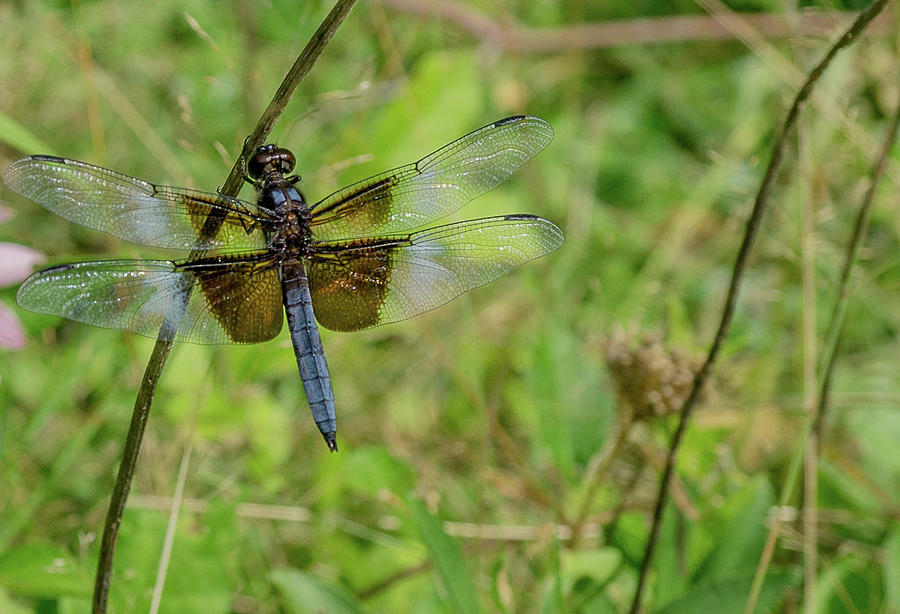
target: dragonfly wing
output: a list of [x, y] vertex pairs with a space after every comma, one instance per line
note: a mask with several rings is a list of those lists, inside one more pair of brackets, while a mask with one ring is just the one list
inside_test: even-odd
[[327, 328], [340, 331], [358, 330], [406, 319], [443, 305], [466, 291], [488, 283], [529, 261], [551, 252], [563, 243], [562, 231], [549, 220], [529, 215], [509, 215], [455, 223], [401, 236], [321, 244], [309, 264], [309, 279], [314, 311], [318, 321]]
[[531, 116], [517, 116], [504, 119], [483, 127], [449, 144], [416, 162], [375, 176], [337, 191], [311, 207], [313, 234], [320, 240], [339, 240], [409, 231], [452, 212], [499, 184], [552, 140], [553, 130], [545, 120]]
[[[128, 241], [158, 247], [191, 250], [235, 250], [258, 249], [265, 247], [267, 240], [265, 233], [271, 223], [271, 216], [251, 203], [220, 195], [173, 187], [159, 186], [114, 171], [73, 160], [48, 156], [31, 156], [11, 163], [3, 173], [4, 180], [12, 190], [40, 204], [49, 210], [78, 224], [114, 235]], [[212, 235], [201, 239], [197, 238], [211, 216], [220, 223]]]
[[31, 311], [59, 316], [96, 326], [129, 331], [156, 338], [167, 315], [184, 305], [184, 311], [175, 340], [197, 343], [255, 343], [274, 338], [281, 330], [283, 313], [280, 286], [275, 265], [266, 260], [240, 261], [234, 259], [222, 264], [184, 263], [155, 260], [117, 260], [75, 263], [52, 267], [35, 273], [21, 285], [17, 297], [19, 305]]

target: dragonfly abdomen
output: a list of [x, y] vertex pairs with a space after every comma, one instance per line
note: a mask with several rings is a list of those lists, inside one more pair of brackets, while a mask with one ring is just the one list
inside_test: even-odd
[[305, 391], [314, 419], [330, 450], [337, 451], [336, 432], [336, 416], [333, 390], [321, 340], [315, 320], [307, 276], [302, 261], [295, 260], [282, 263], [281, 276], [283, 296], [290, 334]]

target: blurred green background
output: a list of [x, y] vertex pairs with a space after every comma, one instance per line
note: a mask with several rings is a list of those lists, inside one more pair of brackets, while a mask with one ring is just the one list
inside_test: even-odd
[[[524, 111], [545, 118], [557, 132], [552, 144], [502, 186], [474, 202], [453, 219], [528, 212], [553, 219], [567, 234], [561, 250], [423, 317], [363, 333], [322, 333], [337, 398], [341, 453], [329, 454], [309, 415], [288, 336], [257, 346], [176, 346], [159, 386], [119, 543], [111, 604], [115, 612], [148, 611], [180, 468], [185, 468], [184, 493], [165, 576], [162, 612], [621, 612], [631, 599], [677, 401], [712, 339], [745, 220], [778, 126], [799, 82], [841, 29], [798, 37], [632, 42], [572, 50], [573, 30], [563, 30], [548, 47], [505, 47], [489, 27], [477, 35], [450, 21], [414, 11], [426, 2], [359, 3], [276, 125], [271, 139], [295, 151], [306, 195], [314, 201], [342, 185], [417, 158], [487, 122]], [[802, 119], [757, 242], [730, 335], [684, 445], [645, 605], [654, 612], [742, 612], [772, 518], [784, 521], [756, 612], [803, 610], [801, 494], [777, 510], [790, 458], [798, 451], [846, 245], [879, 141], [898, 97], [896, 19], [890, 14], [874, 33], [837, 58]], [[24, 154], [51, 153], [84, 160], [156, 182], [215, 190], [281, 78], [330, 7], [329, 2], [166, 0], [148, 4], [100, 0], [19, 2], [0, 2], [0, 168]], [[87, 612], [100, 532], [135, 394], [153, 341], [15, 310], [28, 334], [24, 349], [0, 351], [0, 612]], [[817, 612], [887, 612], [900, 610], [900, 369], [900, 192], [896, 152], [879, 193], [854, 283], [831, 401], [818, 458]], [[473, 1], [441, 5], [465, 22], [544, 29], [723, 11], [713, 2]], [[160, 255], [67, 222], [3, 189], [0, 196], [13, 216], [0, 224], [0, 239], [41, 250], [49, 262]], [[730, 7], [747, 14], [772, 13], [796, 27], [795, 3], [741, 0]], [[859, 4], [804, 4], [805, 9], [847, 23]], [[1, 302], [14, 309], [14, 286], [0, 290]]]

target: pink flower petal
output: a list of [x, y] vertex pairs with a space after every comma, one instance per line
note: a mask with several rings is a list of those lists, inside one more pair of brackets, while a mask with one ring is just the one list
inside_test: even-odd
[[25, 337], [23, 329], [18, 318], [13, 311], [0, 302], [0, 348], [10, 349], [15, 350], [23, 348], [25, 344]]
[[11, 285], [19, 282], [31, 274], [35, 265], [44, 261], [44, 256], [39, 252], [27, 247], [14, 243], [0, 242], [0, 287]]

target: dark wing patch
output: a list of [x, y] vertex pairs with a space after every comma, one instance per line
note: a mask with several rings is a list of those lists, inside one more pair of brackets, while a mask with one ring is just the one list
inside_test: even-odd
[[553, 131], [548, 122], [532, 116], [517, 116], [498, 121], [477, 130], [451, 143], [414, 163], [394, 169], [349, 186], [330, 195], [311, 207], [313, 232], [318, 240], [342, 240], [409, 231], [423, 226], [432, 220], [445, 216], [496, 186], [552, 141]]
[[220, 257], [215, 264], [189, 263], [180, 265], [181, 270], [192, 272], [197, 282], [198, 303], [201, 298], [205, 301], [207, 310], [214, 318], [229, 342], [240, 343], [255, 343], [273, 338], [281, 331], [283, 314], [281, 285], [274, 264], [270, 259], [259, 262], [241, 261], [237, 258]]
[[383, 306], [390, 289], [389, 285], [392, 261], [395, 248], [384, 246], [357, 249], [343, 253], [334, 253], [315, 258], [307, 265], [314, 312], [319, 323], [332, 330], [345, 331], [359, 330], [379, 325]]
[[152, 260], [118, 260], [76, 263], [52, 267], [36, 273], [23, 282], [17, 296], [19, 305], [31, 311], [59, 316], [100, 327], [125, 330], [155, 338], [169, 312], [188, 300], [174, 340], [198, 343], [255, 343], [274, 338], [281, 330], [283, 314], [280, 285], [274, 262], [265, 259], [265, 253], [249, 254], [242, 262], [236, 256], [226, 263], [180, 263]]
[[[2, 177], [12, 190], [40, 204], [49, 210], [78, 224], [105, 232], [131, 242], [158, 247], [188, 250], [243, 250], [264, 248], [268, 240], [264, 233], [271, 227], [272, 219], [269, 213], [248, 202], [215, 194], [173, 187], [159, 186], [117, 172], [78, 161], [48, 156], [34, 156], [18, 160], [7, 167]], [[198, 241], [199, 234], [210, 215], [221, 221], [215, 235]]]
[[308, 268], [313, 307], [317, 320], [326, 328], [342, 331], [358, 330], [409, 318], [443, 305], [466, 291], [490, 282], [529, 261], [551, 252], [562, 244], [563, 236], [559, 228], [546, 219], [528, 215], [509, 215], [455, 223], [401, 236], [343, 242], [330, 242], [317, 245]]

